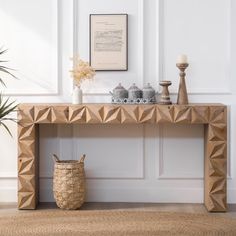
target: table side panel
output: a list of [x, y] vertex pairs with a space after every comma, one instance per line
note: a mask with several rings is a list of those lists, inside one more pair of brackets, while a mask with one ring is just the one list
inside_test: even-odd
[[25, 123], [19, 122], [18, 127], [18, 209], [35, 209], [37, 204], [38, 194], [38, 181], [36, 153], [38, 151], [36, 150], [37, 140], [36, 125], [32, 123]]
[[204, 193], [205, 205], [208, 211], [215, 212], [222, 212], [227, 211], [227, 111], [226, 107], [220, 107], [218, 108], [210, 108], [210, 123], [205, 126], [205, 164], [204, 171], [205, 175], [204, 179], [205, 183]]

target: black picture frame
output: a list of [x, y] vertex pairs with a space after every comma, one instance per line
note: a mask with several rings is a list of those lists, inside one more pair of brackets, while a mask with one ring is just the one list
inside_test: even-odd
[[[96, 71], [128, 71], [128, 14], [126, 13], [120, 13], [118, 14], [90, 14], [89, 17], [89, 63], [95, 70]], [[126, 51], [121, 53], [123, 53], [122, 57], [124, 61], [125, 59], [125, 66], [124, 68], [120, 67], [120, 69], [118, 66], [113, 68], [110, 67], [106, 69], [104, 64], [104, 68], [100, 68], [96, 67], [94, 63], [93, 63], [95, 59], [92, 53], [92, 44], [94, 41], [94, 39], [92, 39], [92, 18], [96, 17], [100, 17], [101, 16], [110, 16], [112, 17], [117, 16], [123, 16], [125, 19], [125, 35], [124, 39], [125, 47], [124, 45], [125, 50]], [[105, 51], [104, 54], [106, 53]]]

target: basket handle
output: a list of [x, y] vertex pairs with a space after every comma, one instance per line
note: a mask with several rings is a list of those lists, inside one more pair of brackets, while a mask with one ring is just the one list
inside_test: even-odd
[[79, 162], [81, 163], [85, 163], [84, 162], [86, 156], [87, 155], [83, 154]]
[[52, 157], [55, 163], [58, 162], [60, 162], [60, 160], [56, 154], [53, 154], [53, 157]]

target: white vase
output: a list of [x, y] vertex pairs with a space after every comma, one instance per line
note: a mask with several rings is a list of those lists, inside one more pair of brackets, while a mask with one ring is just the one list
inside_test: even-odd
[[72, 98], [72, 104], [82, 104], [82, 99], [83, 93], [82, 89], [78, 86], [75, 86], [73, 91]]

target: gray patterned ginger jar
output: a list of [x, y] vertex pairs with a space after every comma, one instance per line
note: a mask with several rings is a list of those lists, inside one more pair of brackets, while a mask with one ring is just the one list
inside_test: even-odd
[[150, 84], [149, 82], [143, 89], [142, 92], [143, 90], [143, 99], [154, 99], [155, 97], [156, 92], [155, 91], [151, 85]]
[[134, 82], [133, 85], [129, 88], [128, 92], [128, 96], [129, 100], [133, 100], [135, 99], [142, 98], [142, 90], [139, 89], [135, 84]]
[[113, 97], [119, 99], [129, 98], [128, 97], [128, 92], [121, 84], [120, 82], [119, 85], [113, 89]]

